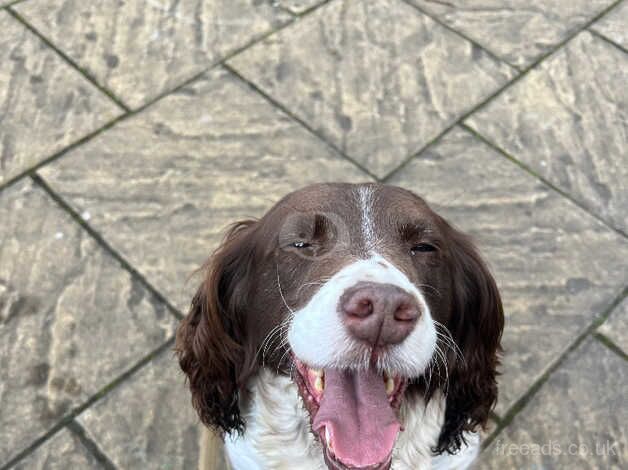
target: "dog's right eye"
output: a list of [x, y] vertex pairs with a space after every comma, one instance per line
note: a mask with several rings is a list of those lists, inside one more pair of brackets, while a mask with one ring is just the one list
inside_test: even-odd
[[424, 253], [437, 251], [436, 247], [430, 244], [426, 243], [419, 243], [411, 247], [411, 252], [414, 256], [417, 253]]
[[291, 245], [292, 247], [300, 249], [303, 248], [307, 248], [311, 247], [311, 244], [307, 242], [301, 241], [296, 241], [298, 242], [293, 242]]

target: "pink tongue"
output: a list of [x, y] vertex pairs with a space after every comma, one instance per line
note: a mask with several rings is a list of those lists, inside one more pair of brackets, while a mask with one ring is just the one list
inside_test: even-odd
[[385, 462], [392, 450], [400, 425], [393, 410], [388, 401], [382, 376], [373, 370], [355, 372], [332, 370], [327, 369], [325, 373], [325, 390], [313, 423], [313, 430], [323, 436], [326, 426], [331, 438], [332, 449], [337, 459], [347, 466], [362, 467]]

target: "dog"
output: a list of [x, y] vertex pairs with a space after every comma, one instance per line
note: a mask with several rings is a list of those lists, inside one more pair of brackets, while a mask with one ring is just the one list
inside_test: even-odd
[[232, 469], [313, 469], [348, 470], [467, 468], [479, 453], [479, 431], [486, 423], [498, 393], [496, 380], [504, 318], [498, 287], [471, 240], [432, 210], [425, 201], [406, 189], [375, 183], [357, 184], [335, 183], [308, 186], [285, 196], [259, 220], [244, 220], [233, 225], [204, 268], [204, 278], [191, 303], [190, 312], [178, 327], [175, 350], [191, 391], [193, 405], [203, 423], [224, 437], [226, 459]]

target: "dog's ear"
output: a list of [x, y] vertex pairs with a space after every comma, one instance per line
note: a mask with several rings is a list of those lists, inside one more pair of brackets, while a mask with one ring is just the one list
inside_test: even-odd
[[221, 245], [213, 254], [204, 268], [204, 279], [193, 298], [188, 316], [180, 323], [177, 331], [175, 348], [181, 368], [187, 376], [192, 397], [192, 403], [204, 424], [221, 432], [243, 431], [244, 425], [239, 408], [239, 398], [244, 389], [246, 380], [253, 372], [254, 362], [247, 358], [245, 314], [251, 271], [254, 267], [254, 254], [255, 248], [252, 235], [256, 221], [241, 221], [232, 226]]
[[497, 370], [501, 348], [500, 344], [504, 321], [501, 299], [494, 279], [469, 237], [451, 228], [451, 247], [452, 311], [449, 328], [453, 338], [460, 350], [462, 358], [451, 354], [448, 385], [444, 388], [447, 393], [445, 419], [436, 451], [456, 452], [464, 441], [464, 431], [474, 431], [486, 425], [490, 411], [497, 401]]

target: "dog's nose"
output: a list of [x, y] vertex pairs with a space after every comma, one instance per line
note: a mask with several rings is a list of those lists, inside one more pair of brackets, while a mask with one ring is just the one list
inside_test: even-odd
[[339, 309], [346, 327], [353, 336], [374, 345], [396, 344], [402, 341], [410, 334], [421, 314], [417, 299], [401, 288], [393, 285], [369, 282], [361, 282], [346, 290], [340, 298]]

